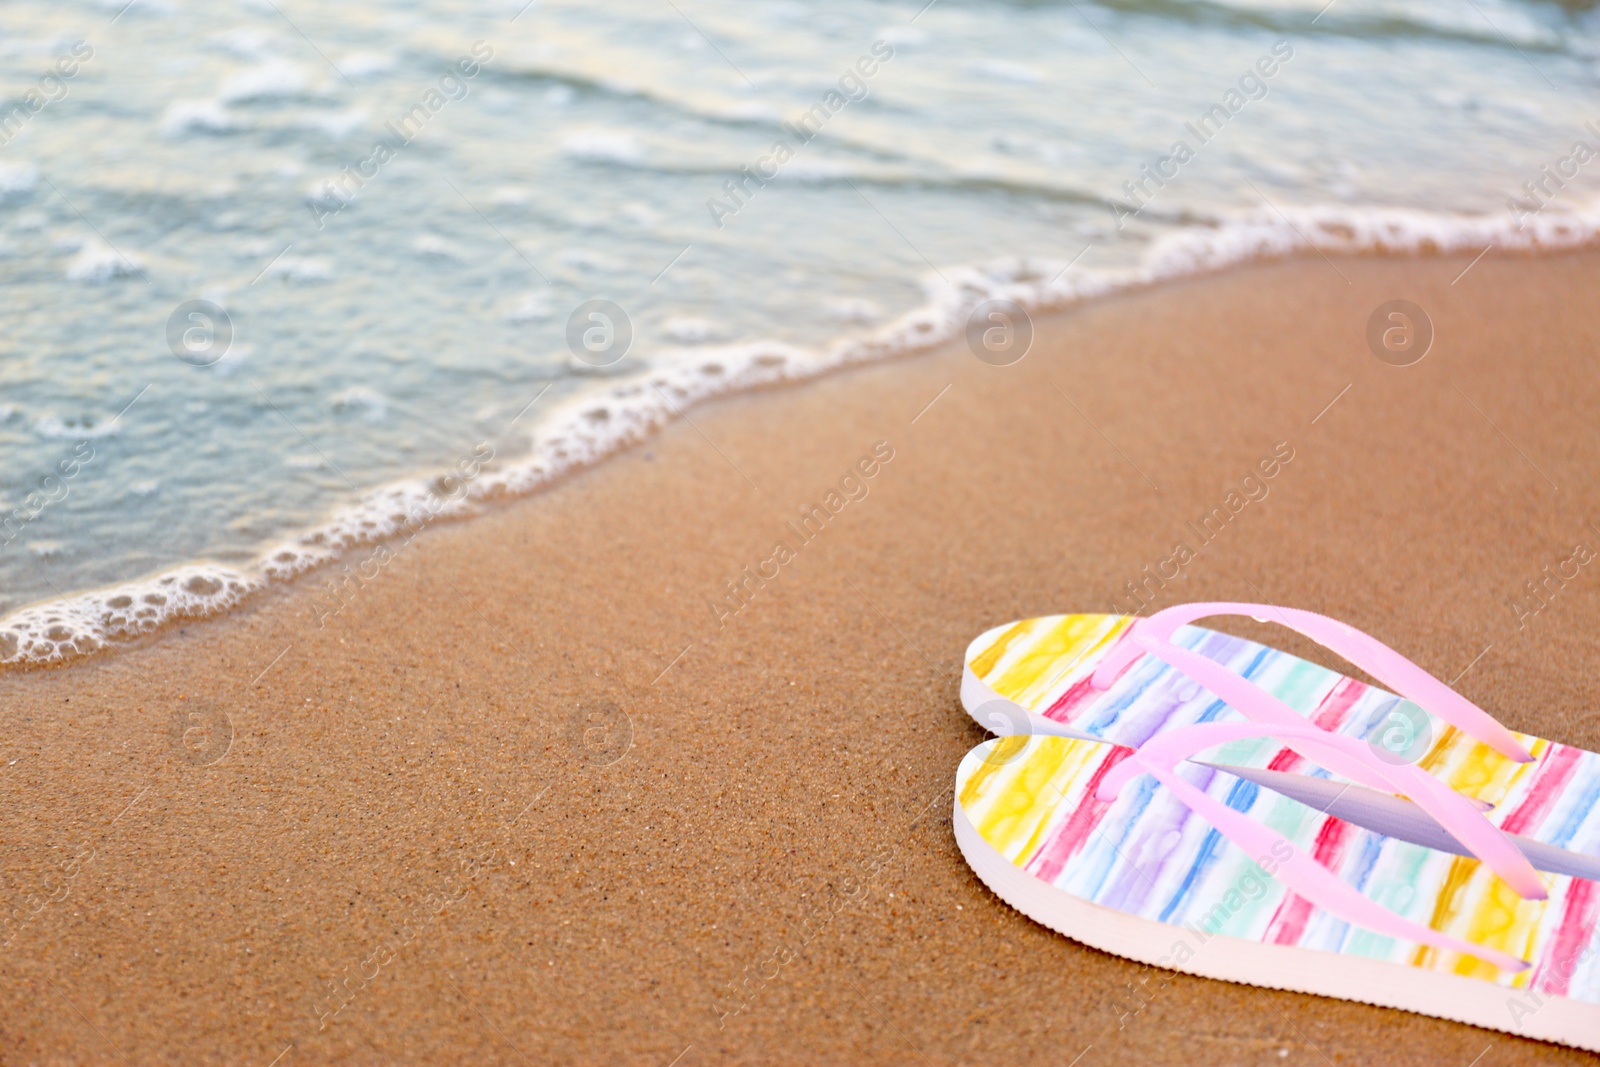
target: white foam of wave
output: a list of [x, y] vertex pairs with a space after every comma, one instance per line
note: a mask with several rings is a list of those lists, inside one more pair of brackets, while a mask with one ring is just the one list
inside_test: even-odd
[[917, 47], [926, 43], [927, 39], [926, 33], [921, 30], [905, 25], [890, 25], [881, 28], [873, 35], [875, 39], [881, 39], [896, 49]]
[[295, 124], [301, 128], [317, 131], [333, 139], [340, 140], [348, 137], [367, 123], [369, 115], [366, 109], [358, 107], [343, 111], [305, 115], [296, 120]]
[[97, 651], [112, 643], [137, 638], [180, 619], [209, 617], [230, 609], [264, 586], [265, 579], [216, 565], [196, 564], [176, 569], [151, 579], [30, 607], [9, 616], [0, 627], [0, 663], [52, 663]]
[[308, 257], [283, 255], [265, 269], [264, 275], [278, 277], [291, 282], [318, 282], [327, 281], [332, 278], [332, 266], [327, 260], [319, 257]]
[[727, 118], [741, 121], [775, 123], [780, 121], [785, 117], [783, 112], [773, 105], [755, 101], [740, 101], [729, 104], [716, 113]]
[[501, 186], [491, 191], [489, 195], [489, 202], [495, 206], [526, 207], [532, 200], [532, 195], [527, 189], [513, 186]]
[[259, 60], [267, 59], [271, 53], [272, 41], [267, 35], [258, 29], [250, 27], [241, 27], [209, 35], [206, 40], [206, 47], [212, 50], [219, 51], [241, 58]]
[[1037, 71], [1028, 65], [1007, 60], [992, 59], [988, 60], [975, 60], [968, 63], [967, 70], [979, 78], [1023, 84], [1033, 84], [1040, 81], [1041, 77]]
[[7, 196], [31, 192], [36, 186], [39, 172], [37, 166], [30, 162], [0, 163], [0, 200]]
[[336, 67], [345, 76], [354, 79], [368, 78], [391, 71], [396, 66], [396, 58], [391, 54], [366, 51], [360, 51], [344, 56], [338, 60]]
[[625, 131], [597, 129], [588, 129], [570, 133], [563, 139], [562, 150], [569, 157], [580, 161], [615, 163], [629, 165], [641, 165], [645, 159], [644, 150], [635, 136]]
[[463, 252], [456, 244], [434, 234], [425, 234], [415, 239], [412, 246], [414, 251], [425, 258], [458, 261], [463, 258]]
[[690, 316], [672, 316], [662, 323], [662, 332], [665, 337], [680, 344], [703, 344], [716, 338], [720, 331], [719, 327], [711, 321], [700, 317]]
[[1157, 241], [1142, 271], [1152, 280], [1215, 270], [1247, 260], [1278, 258], [1306, 250], [1306, 241], [1320, 252], [1426, 254], [1478, 251], [1491, 244], [1502, 250], [1552, 251], [1588, 245], [1600, 237], [1600, 201], [1571, 211], [1542, 213], [1527, 219], [1520, 228], [1509, 212], [1486, 215], [1459, 215], [1398, 208], [1355, 208], [1332, 206], [1286, 209], [1284, 218], [1266, 211], [1210, 229], [1182, 230]]
[[877, 322], [883, 317], [883, 311], [876, 303], [868, 299], [851, 297], [832, 300], [825, 307], [826, 312], [830, 317], [843, 322], [861, 324]]
[[783, 166], [776, 175], [776, 179], [813, 183], [835, 181], [841, 178], [848, 179], [852, 177], [859, 179], [867, 176], [855, 168], [845, 162], [823, 159], [798, 159]]
[[620, 216], [635, 224], [646, 228], [656, 226], [660, 220], [660, 216], [658, 212], [647, 204], [637, 201], [631, 201], [622, 205], [619, 209]]
[[120, 252], [97, 238], [83, 242], [67, 269], [67, 276], [70, 280], [91, 284], [104, 284], [120, 277], [135, 276], [141, 273], [144, 261], [136, 254]]
[[175, 620], [223, 613], [272, 582], [290, 579], [360, 546], [384, 541], [421, 524], [469, 516], [493, 500], [525, 495], [642, 441], [697, 402], [753, 388], [805, 380], [836, 369], [924, 350], [959, 336], [972, 309], [987, 299], [1010, 299], [1035, 312], [1056, 311], [1095, 297], [1251, 261], [1306, 252], [1306, 240], [1321, 253], [1474, 253], [1491, 244], [1504, 251], [1556, 251], [1600, 243], [1600, 203], [1578, 211], [1535, 216], [1520, 230], [1510, 216], [1445, 215], [1406, 209], [1304, 208], [1248, 216], [1222, 224], [1177, 232], [1155, 243], [1143, 267], [1114, 270], [1067, 269], [1067, 260], [1014, 258], [950, 269], [928, 280], [926, 302], [873, 332], [812, 350], [770, 341], [660, 353], [657, 367], [556, 403], [534, 431], [527, 456], [482, 472], [472, 482], [414, 478], [380, 487], [337, 509], [327, 521], [268, 551], [247, 572], [212, 564], [190, 564], [142, 581], [26, 608], [0, 621], [0, 664], [42, 664], [66, 660], [155, 630]]
[[299, 64], [280, 59], [272, 58], [235, 73], [224, 82], [218, 94], [218, 99], [227, 104], [234, 104], [294, 96], [303, 92], [307, 84], [307, 73]]
[[37, 419], [34, 425], [35, 432], [40, 436], [48, 439], [69, 440], [97, 439], [112, 436], [119, 431], [114, 421], [101, 421], [71, 417], [65, 419], [55, 414], [46, 414]]
[[520, 323], [545, 320], [552, 316], [553, 310], [549, 305], [547, 295], [537, 292], [524, 295], [513, 308], [504, 315], [507, 322]]

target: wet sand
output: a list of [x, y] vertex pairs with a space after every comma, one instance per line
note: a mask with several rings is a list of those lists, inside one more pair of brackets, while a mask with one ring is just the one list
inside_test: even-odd
[[[1033, 351], [1012, 367], [986, 366], [963, 347], [697, 408], [649, 443], [540, 495], [419, 535], [319, 627], [321, 572], [236, 614], [62, 669], [0, 675], [6, 726], [0, 751], [0, 889], [9, 910], [0, 960], [0, 1062], [478, 1063], [1409, 1063], [1581, 1062], [1581, 1053], [1399, 1012], [1183, 977], [1135, 991], [1138, 966], [1071, 943], [1012, 912], [971, 875], [950, 836], [950, 788], [959, 756], [984, 737], [957, 702], [962, 648], [984, 628], [1025, 615], [1129, 606], [1125, 584], [1156, 564], [1280, 442], [1294, 457], [1163, 590], [1159, 600], [1263, 599], [1332, 613], [1384, 638], [1518, 729], [1600, 748], [1600, 578], [1587, 566], [1536, 614], [1511, 606], [1529, 582], [1597, 539], [1600, 253], [1524, 259], [1490, 253], [1453, 284], [1471, 258], [1295, 260], [1134, 293], [1040, 320]], [[1364, 339], [1373, 308], [1400, 297], [1425, 307], [1437, 332], [1429, 355], [1409, 368], [1380, 363]], [[843, 484], [839, 509], [808, 542], [790, 525]], [[1228, 628], [1315, 657], [1291, 635], [1248, 624]]]

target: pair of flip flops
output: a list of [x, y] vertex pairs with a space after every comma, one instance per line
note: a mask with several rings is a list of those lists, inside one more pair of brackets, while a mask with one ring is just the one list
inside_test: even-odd
[[[1077, 941], [1163, 969], [1398, 1008], [1600, 1052], [1600, 754], [1513, 732], [1376, 638], [1315, 613], [1256, 604], [1200, 603], [1170, 608], [1147, 617], [1086, 614], [1028, 619], [987, 631], [967, 649], [961, 700], [971, 715], [998, 736], [969, 751], [957, 770], [954, 828], [963, 855], [982, 881], [1021, 913]], [[1269, 647], [1192, 625], [1197, 619], [1239, 614], [1288, 626], [1393, 689], [1392, 693]]]

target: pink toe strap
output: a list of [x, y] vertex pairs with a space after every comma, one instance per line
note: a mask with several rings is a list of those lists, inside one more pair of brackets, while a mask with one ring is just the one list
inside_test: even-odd
[[1305, 610], [1239, 602], [1202, 602], [1175, 606], [1137, 620], [1099, 663], [1090, 683], [1096, 689], [1107, 689], [1143, 654], [1157, 649], [1134, 638], [1145, 637], [1159, 645], [1169, 645], [1172, 634], [1180, 626], [1214, 615], [1239, 615], [1282, 624], [1338, 654], [1407, 699], [1519, 763], [1532, 761], [1533, 757], [1501, 723], [1398, 652], [1369, 635], [1337, 620]]
[[[1175, 774], [1176, 763], [1214, 745], [1244, 738], [1268, 736], [1301, 742], [1309, 748], [1371, 762], [1370, 770], [1379, 777], [1392, 776], [1397, 787], [1405, 775], [1365, 752], [1363, 743], [1310, 726], [1282, 727], [1250, 723], [1208, 723], [1176, 729], [1152, 739], [1108, 773], [1096, 793], [1098, 799], [1111, 802], [1130, 779], [1149, 772], [1178, 798], [1293, 891], [1332, 914], [1384, 936], [1469, 955], [1506, 970], [1520, 971], [1529, 967], [1525, 960], [1451, 936], [1401, 917], [1369, 899], [1275, 832], [1205, 793]], [[1513, 843], [1472, 809], [1457, 806], [1461, 798], [1436, 781], [1439, 792], [1425, 791], [1412, 798], [1525, 898], [1545, 899], [1544, 885]]]

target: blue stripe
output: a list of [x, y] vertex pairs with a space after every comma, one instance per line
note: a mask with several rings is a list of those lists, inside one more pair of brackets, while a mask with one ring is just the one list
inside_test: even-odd
[[1596, 768], [1591, 759], [1592, 753], [1588, 753], [1580, 760], [1576, 769], [1585, 782], [1585, 788], [1568, 810], [1566, 818], [1549, 841], [1553, 845], [1564, 848], [1568, 847], [1600, 797], [1600, 774], [1595, 774]]
[[[1159, 915], [1160, 921], [1166, 922], [1179, 907], [1186, 902], [1194, 887], [1214, 860], [1222, 835], [1217, 829], [1213, 828], [1208, 831], [1195, 860], [1186, 872], [1178, 888]], [[1259, 788], [1255, 783], [1242, 779], [1236, 779], [1225, 800], [1227, 806], [1242, 813], [1248, 812], [1255, 804], [1259, 796]]]

